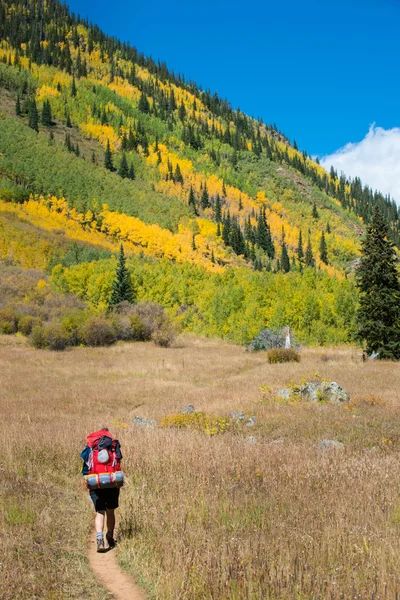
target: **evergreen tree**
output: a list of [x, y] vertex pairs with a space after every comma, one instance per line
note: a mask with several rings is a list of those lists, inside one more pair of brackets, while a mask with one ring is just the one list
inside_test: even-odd
[[327, 224], [326, 230], [327, 234], [330, 234], [331, 233], [331, 229], [329, 221]]
[[30, 127], [37, 132], [39, 131], [39, 116], [37, 107], [35, 99], [32, 99], [29, 106], [28, 119], [28, 123], [29, 127]]
[[92, 150], [91, 161], [93, 164], [97, 164], [96, 156], [94, 151], [93, 152]]
[[201, 201], [201, 206], [203, 210], [209, 207], [210, 207], [209, 195], [208, 193], [207, 184], [205, 183], [202, 194]]
[[188, 201], [188, 206], [192, 208], [195, 215], [196, 213], [197, 215], [196, 202], [195, 196], [194, 193], [193, 188], [191, 185], [190, 189]]
[[312, 213], [312, 217], [315, 219], [318, 219], [319, 217], [319, 215], [316, 204], [314, 201]]
[[220, 224], [222, 215], [221, 210], [221, 203], [219, 194], [217, 193], [215, 204], [215, 218], [218, 224], [219, 222]]
[[302, 263], [304, 259], [304, 254], [302, 238], [302, 232], [300, 229], [298, 243], [296, 254], [297, 252], [297, 257], [300, 264], [302, 264]]
[[176, 183], [179, 183], [183, 185], [184, 182], [182, 174], [180, 168], [179, 164], [177, 163], [174, 174], [173, 173], [173, 178]]
[[230, 245], [231, 231], [231, 220], [229, 210], [226, 216], [223, 221], [223, 223], [222, 238], [225, 245], [228, 246]]
[[52, 115], [50, 102], [49, 100], [45, 100], [43, 104], [42, 111], [42, 115], [41, 120], [43, 125], [47, 127], [49, 127], [53, 125], [52, 119]]
[[367, 230], [366, 238], [362, 243], [362, 255], [360, 265], [357, 271], [357, 283], [360, 293], [360, 303], [357, 316], [359, 325], [358, 338], [365, 341], [368, 354], [376, 352], [381, 359], [400, 359], [400, 283], [396, 255], [393, 244], [389, 237], [389, 230], [378, 208], [376, 206], [371, 223]]
[[129, 168], [129, 172], [128, 177], [130, 180], [135, 180], [136, 176], [133, 163], [132, 161]]
[[315, 262], [313, 254], [310, 236], [308, 238], [308, 242], [305, 255], [305, 263], [307, 267], [313, 267], [315, 266]]
[[320, 257], [321, 261], [325, 264], [328, 264], [328, 255], [326, 241], [324, 232], [322, 232], [319, 249]]
[[66, 119], [66, 125], [68, 128], [72, 128], [72, 125], [69, 113], [68, 112]]
[[121, 243], [120, 249], [115, 277], [112, 287], [111, 297], [109, 301], [109, 306], [110, 308], [119, 304], [125, 301], [132, 303], [134, 302], [135, 298], [130, 274], [126, 266], [126, 259], [124, 253], [123, 246]]
[[129, 176], [129, 169], [127, 159], [125, 153], [122, 153], [122, 157], [120, 163], [118, 173], [120, 177], [124, 178], [128, 178]]
[[150, 105], [146, 95], [144, 91], [143, 91], [139, 100], [139, 102], [138, 107], [140, 111], [146, 114], [148, 114], [150, 111]]
[[281, 253], [281, 268], [284, 273], [288, 273], [289, 272], [291, 267], [290, 265], [290, 261], [289, 256], [287, 250], [286, 244], [283, 240], [282, 244]]
[[115, 169], [113, 164], [112, 151], [111, 153], [110, 143], [108, 139], [107, 141], [107, 145], [104, 158], [104, 167], [110, 171], [114, 171]]
[[16, 101], [15, 112], [17, 116], [21, 116], [22, 113], [20, 100], [20, 96], [18, 93]]
[[75, 78], [73, 75], [72, 82], [71, 91], [71, 95], [73, 98], [76, 97], [77, 93], [77, 89], [75, 79]]

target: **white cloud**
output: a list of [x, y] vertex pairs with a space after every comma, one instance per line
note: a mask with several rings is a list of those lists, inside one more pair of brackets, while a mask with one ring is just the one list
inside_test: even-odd
[[348, 176], [354, 177], [358, 176], [364, 184], [368, 184], [373, 190], [377, 189], [384, 194], [390, 194], [400, 206], [400, 128], [385, 130], [372, 124], [368, 133], [361, 142], [347, 144], [332, 154], [321, 158], [321, 164], [327, 171], [333, 165], [339, 175], [342, 171]]

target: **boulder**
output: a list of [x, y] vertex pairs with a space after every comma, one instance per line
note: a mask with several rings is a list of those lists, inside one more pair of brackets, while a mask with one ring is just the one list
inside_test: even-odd
[[336, 440], [333, 440], [325, 439], [321, 441], [319, 445], [319, 449], [324, 450], [333, 450], [337, 451], [338, 450], [340, 451], [344, 449], [344, 444]]
[[231, 420], [235, 422], [235, 424], [239, 424], [245, 421], [246, 418], [244, 412], [240, 411], [231, 411], [228, 416]]
[[246, 424], [247, 427], [251, 427], [255, 425], [256, 421], [256, 417], [254, 416], [250, 416]]
[[131, 422], [134, 426], [143, 428], [147, 428], [152, 429], [156, 428], [157, 424], [155, 420], [151, 419], [144, 418], [139, 416], [135, 416], [132, 420]]
[[195, 407], [191, 404], [189, 404], [182, 409], [180, 414], [191, 414], [195, 412]]
[[302, 400], [314, 403], [325, 402], [335, 405], [340, 405], [349, 402], [350, 399], [348, 395], [336, 382], [318, 381], [313, 381], [307, 382], [298, 387], [278, 389], [275, 393], [276, 396], [285, 400], [289, 400], [292, 398], [301, 398]]

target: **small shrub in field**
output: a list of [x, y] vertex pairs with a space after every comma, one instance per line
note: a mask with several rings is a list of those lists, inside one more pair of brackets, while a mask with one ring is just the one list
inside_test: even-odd
[[167, 348], [172, 344], [175, 339], [176, 335], [176, 331], [173, 323], [166, 319], [158, 325], [155, 329], [153, 333], [151, 338], [156, 345], [162, 347]]
[[147, 331], [145, 326], [142, 320], [139, 315], [134, 314], [130, 316], [130, 339], [137, 341], [146, 341], [149, 339]]
[[62, 318], [61, 323], [63, 329], [68, 338], [68, 345], [72, 346], [76, 346], [80, 345], [84, 343], [84, 339], [82, 331], [85, 324], [87, 318], [87, 314], [82, 311], [76, 310]]
[[18, 323], [18, 331], [24, 335], [29, 336], [32, 331], [34, 326], [42, 324], [40, 318], [29, 315], [24, 315], [19, 318]]
[[213, 435], [226, 432], [235, 425], [232, 420], [226, 417], [215, 417], [202, 412], [195, 412], [190, 414], [174, 414], [163, 418], [160, 424], [160, 428], [188, 428], [202, 431], [208, 435]]
[[17, 315], [14, 310], [15, 309], [9, 308], [0, 309], [0, 333], [7, 334], [13, 334], [17, 332], [17, 327], [18, 319]]
[[82, 330], [83, 338], [86, 345], [95, 347], [102, 346], [107, 346], [113, 344], [116, 340], [115, 330], [110, 322], [105, 318], [101, 316], [93, 316], [88, 319]]
[[267, 359], [270, 364], [282, 363], [291, 362], [300, 362], [300, 353], [296, 350], [292, 348], [287, 349], [283, 348], [275, 348], [267, 351]]
[[44, 331], [44, 337], [47, 348], [51, 350], [58, 351], [63, 351], [69, 344], [69, 338], [67, 333], [61, 325], [60, 323], [54, 322], [56, 323], [51, 323], [45, 326]]
[[140, 302], [133, 306], [131, 314], [138, 316], [144, 325], [146, 338], [148, 341], [152, 336], [156, 329], [160, 327], [162, 323], [166, 320], [166, 316], [164, 308], [157, 304], [152, 302]]
[[41, 349], [46, 348], [46, 346], [45, 329], [43, 325], [35, 325], [32, 329], [30, 336], [30, 341], [31, 345], [37, 349]]

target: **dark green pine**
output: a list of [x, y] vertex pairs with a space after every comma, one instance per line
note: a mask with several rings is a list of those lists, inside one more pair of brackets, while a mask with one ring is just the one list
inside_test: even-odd
[[319, 249], [320, 257], [321, 261], [325, 264], [328, 264], [328, 257], [327, 246], [324, 232], [322, 232]]
[[195, 215], [197, 214], [196, 201], [194, 192], [192, 187], [191, 185], [190, 189], [188, 201], [188, 206], [192, 208]]
[[291, 267], [290, 265], [290, 261], [287, 249], [286, 244], [285, 242], [282, 243], [281, 258], [281, 268], [282, 272], [287, 273], [289, 272]]
[[201, 206], [203, 210], [210, 207], [209, 192], [208, 194], [207, 184], [205, 184], [203, 190], [201, 198]]
[[52, 117], [51, 106], [49, 100], [45, 100], [43, 104], [42, 111], [42, 115], [41, 120], [43, 125], [47, 127], [51, 127], [53, 123], [52, 121]]
[[380, 359], [400, 359], [400, 285], [397, 258], [392, 241], [390, 240], [388, 227], [377, 207], [376, 206], [371, 223], [367, 230], [366, 238], [362, 243], [362, 255], [359, 267], [357, 271], [357, 284], [360, 294], [360, 301], [357, 316], [359, 326], [357, 337], [366, 343], [366, 350], [368, 354], [377, 353]]
[[127, 160], [125, 153], [123, 153], [121, 159], [119, 167], [118, 173], [121, 178], [128, 178], [129, 176], [129, 168]]
[[39, 116], [37, 108], [36, 101], [33, 99], [30, 103], [29, 107], [28, 118], [28, 123], [29, 127], [30, 127], [37, 132], [39, 131]]
[[133, 163], [131, 163], [129, 168], [129, 172], [128, 177], [130, 180], [135, 180], [136, 176]]
[[72, 82], [71, 91], [71, 95], [72, 97], [76, 97], [77, 93], [77, 88], [75, 80], [75, 78], [73, 75]]
[[113, 164], [112, 151], [111, 153], [110, 143], [108, 139], [104, 159], [104, 167], [110, 171], [114, 171], [115, 169]]
[[21, 105], [20, 100], [20, 95], [18, 94], [17, 96], [15, 108], [15, 112], [17, 116], [20, 116], [22, 113]]
[[307, 267], [313, 267], [315, 266], [315, 262], [313, 254], [310, 236], [308, 238], [308, 242], [305, 255], [305, 263]]
[[111, 295], [109, 303], [109, 307], [113, 307], [123, 302], [135, 303], [135, 296], [129, 271], [126, 266], [126, 259], [124, 253], [123, 246], [121, 243], [115, 278], [113, 282]]

